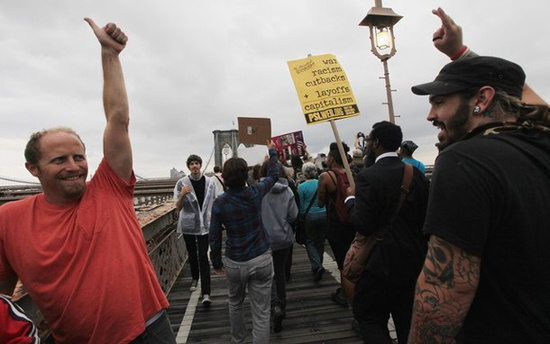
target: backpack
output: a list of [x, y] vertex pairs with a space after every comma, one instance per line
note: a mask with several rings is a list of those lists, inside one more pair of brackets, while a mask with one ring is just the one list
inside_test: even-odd
[[[330, 197], [330, 202], [337, 215], [339, 222], [343, 224], [348, 224], [349, 212], [344, 202], [347, 197], [347, 189], [350, 185], [347, 176], [345, 172], [339, 172], [332, 170], [329, 170], [328, 174], [336, 186], [336, 194], [335, 198]], [[330, 172], [331, 171], [336, 175], [336, 182]]]

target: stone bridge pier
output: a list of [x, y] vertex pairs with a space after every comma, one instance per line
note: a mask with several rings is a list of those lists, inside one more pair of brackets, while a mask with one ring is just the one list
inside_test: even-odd
[[234, 129], [230, 130], [217, 130], [213, 131], [214, 137], [214, 157], [215, 165], [222, 167], [223, 163], [223, 154], [222, 150], [226, 144], [231, 148], [232, 156], [228, 158], [237, 157], [237, 151], [239, 144], [238, 134], [238, 130]]

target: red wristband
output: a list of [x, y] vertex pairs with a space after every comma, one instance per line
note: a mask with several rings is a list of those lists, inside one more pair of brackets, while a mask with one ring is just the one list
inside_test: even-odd
[[451, 60], [454, 61], [460, 58], [462, 55], [468, 48], [466, 45], [463, 45], [452, 57], [451, 55]]

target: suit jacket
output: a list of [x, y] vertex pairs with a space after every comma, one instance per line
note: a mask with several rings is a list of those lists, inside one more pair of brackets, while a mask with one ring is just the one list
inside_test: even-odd
[[[410, 191], [403, 203], [400, 210], [391, 227], [387, 230], [384, 238], [374, 249], [365, 268], [383, 279], [402, 285], [414, 285], [424, 261], [427, 249], [427, 238], [422, 231], [428, 199], [429, 183], [421, 172], [417, 169], [413, 169], [413, 176], [410, 187]], [[397, 205], [403, 180], [404, 164], [398, 157], [384, 157], [372, 166], [359, 173], [356, 180], [355, 199], [350, 199], [346, 204], [350, 209], [351, 219], [357, 232], [367, 236], [372, 234], [382, 225], [388, 222]]]

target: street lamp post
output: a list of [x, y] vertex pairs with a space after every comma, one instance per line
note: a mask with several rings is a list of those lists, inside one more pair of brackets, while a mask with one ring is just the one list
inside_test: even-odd
[[395, 120], [389, 75], [389, 71], [387, 62], [396, 52], [393, 30], [393, 26], [403, 17], [394, 12], [391, 8], [386, 8], [382, 7], [382, 0], [375, 0], [375, 6], [370, 9], [365, 18], [361, 21], [360, 26], [368, 26], [370, 35], [371, 47], [371, 52], [382, 61], [384, 69], [384, 74], [390, 122], [395, 124]]
[[222, 149], [222, 153], [225, 155], [224, 164], [228, 159], [228, 155], [231, 148], [229, 145], [230, 144], [225, 143], [225, 144]]

